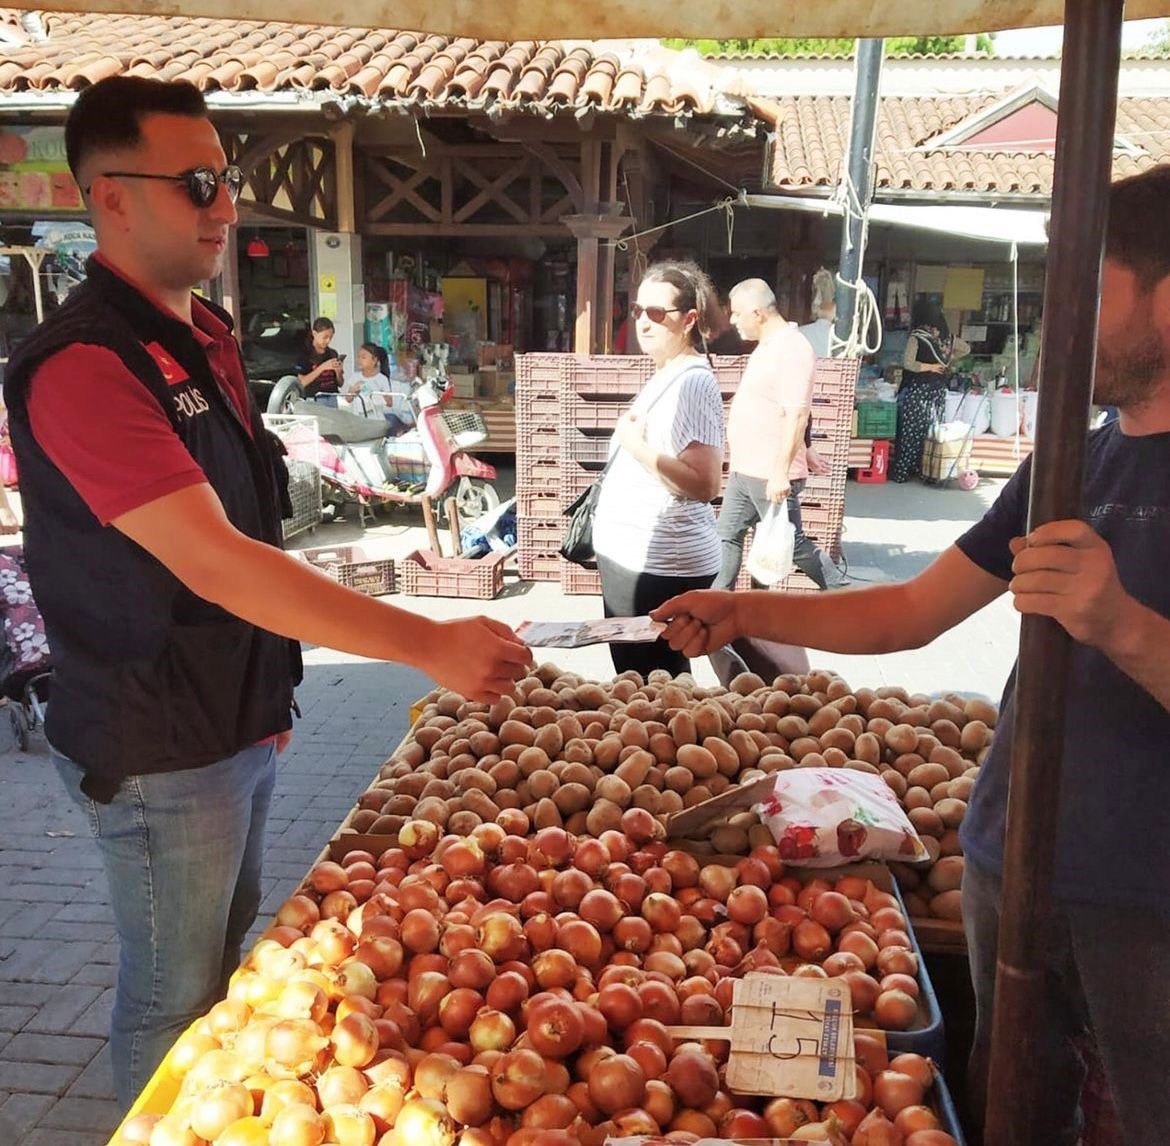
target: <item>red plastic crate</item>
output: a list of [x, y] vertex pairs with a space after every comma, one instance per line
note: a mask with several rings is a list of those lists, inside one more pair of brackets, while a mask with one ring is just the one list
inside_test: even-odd
[[522, 580], [537, 582], [557, 582], [560, 578], [560, 567], [561, 559], [558, 552], [542, 552], [520, 548], [517, 554], [519, 573]]
[[392, 559], [366, 559], [360, 547], [352, 546], [312, 548], [298, 551], [301, 558], [347, 587], [370, 596], [386, 595], [395, 592], [395, 567]]
[[533, 393], [540, 392], [553, 392], [559, 394], [566, 371], [566, 356], [561, 353], [522, 353], [515, 356], [516, 385], [518, 397], [522, 390]]
[[563, 515], [551, 518], [529, 518], [521, 516], [518, 522], [518, 544], [521, 554], [527, 549], [536, 552], [558, 552], [564, 536], [568, 520]]
[[878, 440], [873, 443], [870, 463], [868, 467], [858, 469], [856, 473], [856, 480], [863, 484], [879, 484], [887, 482], [890, 457], [890, 442], [886, 440]]
[[517, 492], [517, 507], [520, 518], [561, 518], [563, 510], [559, 486], [549, 489], [540, 489], [526, 488]]
[[560, 579], [562, 591], [570, 595], [601, 595], [600, 573], [596, 570], [585, 568], [566, 561], [562, 560]]
[[556, 489], [560, 481], [562, 468], [558, 458], [554, 456], [542, 456], [518, 458], [517, 489]]
[[589, 469], [576, 462], [566, 462], [561, 468], [559, 489], [563, 506], [567, 506], [589, 487], [598, 477], [600, 473], [600, 467]]
[[491, 554], [479, 559], [450, 558], [441, 556], [428, 549], [413, 551], [399, 563], [403, 593], [413, 596], [435, 596], [474, 599], [494, 599], [502, 590], [506, 554]]
[[627, 410], [630, 403], [623, 401], [590, 400], [575, 394], [565, 394], [562, 406], [561, 425], [581, 430], [608, 431], [613, 432], [621, 415]]
[[565, 427], [561, 435], [561, 457], [563, 462], [604, 465], [609, 455], [611, 434], [587, 434], [576, 428]]
[[517, 455], [526, 457], [555, 456], [558, 452], [561, 436], [559, 421], [545, 423], [533, 417], [517, 417], [516, 432]]
[[651, 360], [645, 355], [628, 356], [573, 355], [569, 362], [569, 370], [565, 377], [563, 392], [597, 398], [631, 398], [637, 395], [654, 372]]

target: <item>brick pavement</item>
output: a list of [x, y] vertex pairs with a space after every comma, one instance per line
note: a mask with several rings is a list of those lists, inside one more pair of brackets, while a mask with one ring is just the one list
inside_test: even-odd
[[[6, 723], [0, 720], [0, 1146], [90, 1146], [106, 1142], [117, 1121], [105, 1041], [117, 955], [103, 874], [83, 817], [65, 798], [39, 735], [25, 754], [8, 744]], [[290, 892], [407, 726], [409, 704], [429, 688], [426, 679], [413, 671], [316, 649], [307, 651], [307, 679], [298, 696], [304, 716], [281, 766], [269, 826], [261, 924]], [[912, 576], [980, 514], [1003, 483], [986, 482], [973, 494], [908, 487], [849, 485], [845, 545], [854, 576], [871, 581]], [[997, 695], [1013, 659], [1019, 624], [1009, 604], [1001, 600], [924, 650], [883, 657], [837, 657], [814, 653], [813, 662], [837, 667], [854, 686], [899, 682], [915, 690], [958, 689]], [[483, 605], [483, 611], [507, 621], [601, 615], [597, 598], [562, 598], [555, 586], [510, 585], [504, 598]], [[419, 530], [398, 520], [371, 530], [364, 540], [372, 555], [405, 552], [419, 544]], [[612, 674], [604, 647], [557, 655], [560, 663], [593, 677]], [[406, 603], [440, 619], [468, 613], [467, 601], [424, 600]], [[338, 544], [348, 539], [348, 524], [323, 528], [301, 544]], [[712, 679], [705, 662], [695, 668], [700, 679]]]

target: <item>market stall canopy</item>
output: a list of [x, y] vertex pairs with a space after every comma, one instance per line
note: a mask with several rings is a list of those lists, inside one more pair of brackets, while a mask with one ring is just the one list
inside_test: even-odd
[[[294, 21], [308, 23], [404, 28], [489, 39], [648, 37], [692, 37], [717, 35], [724, 38], [777, 37], [880, 37], [904, 34], [925, 35], [988, 32], [1000, 29], [1061, 24], [1064, 17], [1064, 0], [909, 0], [878, 4], [871, 0], [822, 0], [816, 5], [800, 0], [720, 0], [708, 5], [665, 5], [644, 0], [607, 0], [604, 4], [586, 5], [577, 0], [544, 0], [539, 4], [518, 0], [339, 0], [251, 0], [244, 9], [234, 0], [88, 0], [87, 9], [94, 11]], [[1170, 15], [1170, 0], [1128, 0], [1125, 16], [1135, 19]], [[39, 10], [69, 11], [77, 8], [76, 0], [36, 4]]]
[[[1045, 211], [951, 205], [873, 203], [868, 210], [870, 221], [939, 232], [969, 238], [1021, 245], [1046, 245], [1048, 240], [1046, 227], [1048, 216]], [[784, 209], [839, 216], [843, 213], [839, 200], [781, 195], [749, 194], [744, 197], [747, 208]]]

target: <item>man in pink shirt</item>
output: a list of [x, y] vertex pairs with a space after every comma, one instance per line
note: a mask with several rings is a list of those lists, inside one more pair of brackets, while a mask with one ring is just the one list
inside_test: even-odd
[[795, 530], [794, 563], [822, 589], [844, 587], [849, 583], [828, 557], [802, 530], [799, 495], [808, 477], [804, 431], [811, 411], [815, 357], [811, 344], [778, 311], [773, 291], [762, 279], [746, 279], [730, 291], [731, 321], [744, 339], [757, 341], [730, 408], [727, 430], [731, 471], [718, 523], [722, 547], [722, 564], [714, 589], [732, 589], [742, 564], [744, 537], [749, 529], [761, 520], [770, 503], [786, 502]]

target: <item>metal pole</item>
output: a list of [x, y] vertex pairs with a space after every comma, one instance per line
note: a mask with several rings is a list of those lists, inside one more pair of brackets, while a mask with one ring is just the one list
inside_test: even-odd
[[[874, 147], [877, 109], [884, 42], [881, 38], [857, 40], [855, 90], [851, 112], [851, 125], [847, 163], [848, 183], [845, 189], [847, 208], [844, 220], [839, 265], [839, 279], [851, 284], [860, 280], [863, 265], [865, 240], [864, 213], [872, 200]], [[852, 333], [857, 302], [857, 291], [839, 281], [836, 294], [837, 308], [835, 332], [838, 340], [847, 342]]]
[[[1042, 342], [1042, 374], [1033, 463], [1029, 526], [1080, 516], [1084, 459], [1095, 355], [1100, 267], [1111, 170], [1123, 3], [1119, 0], [1066, 0], [1058, 127]], [[1060, 775], [1071, 637], [1052, 619], [1027, 615], [1021, 627], [994, 1016], [984, 1141], [995, 1146], [1044, 1146], [1047, 1129], [1034, 1123], [1040, 1096], [1049, 1083], [1040, 1035], [1046, 1024], [1044, 1009], [1046, 953], [1035, 921], [1045, 914], [1050, 896], [1058, 818]]]

